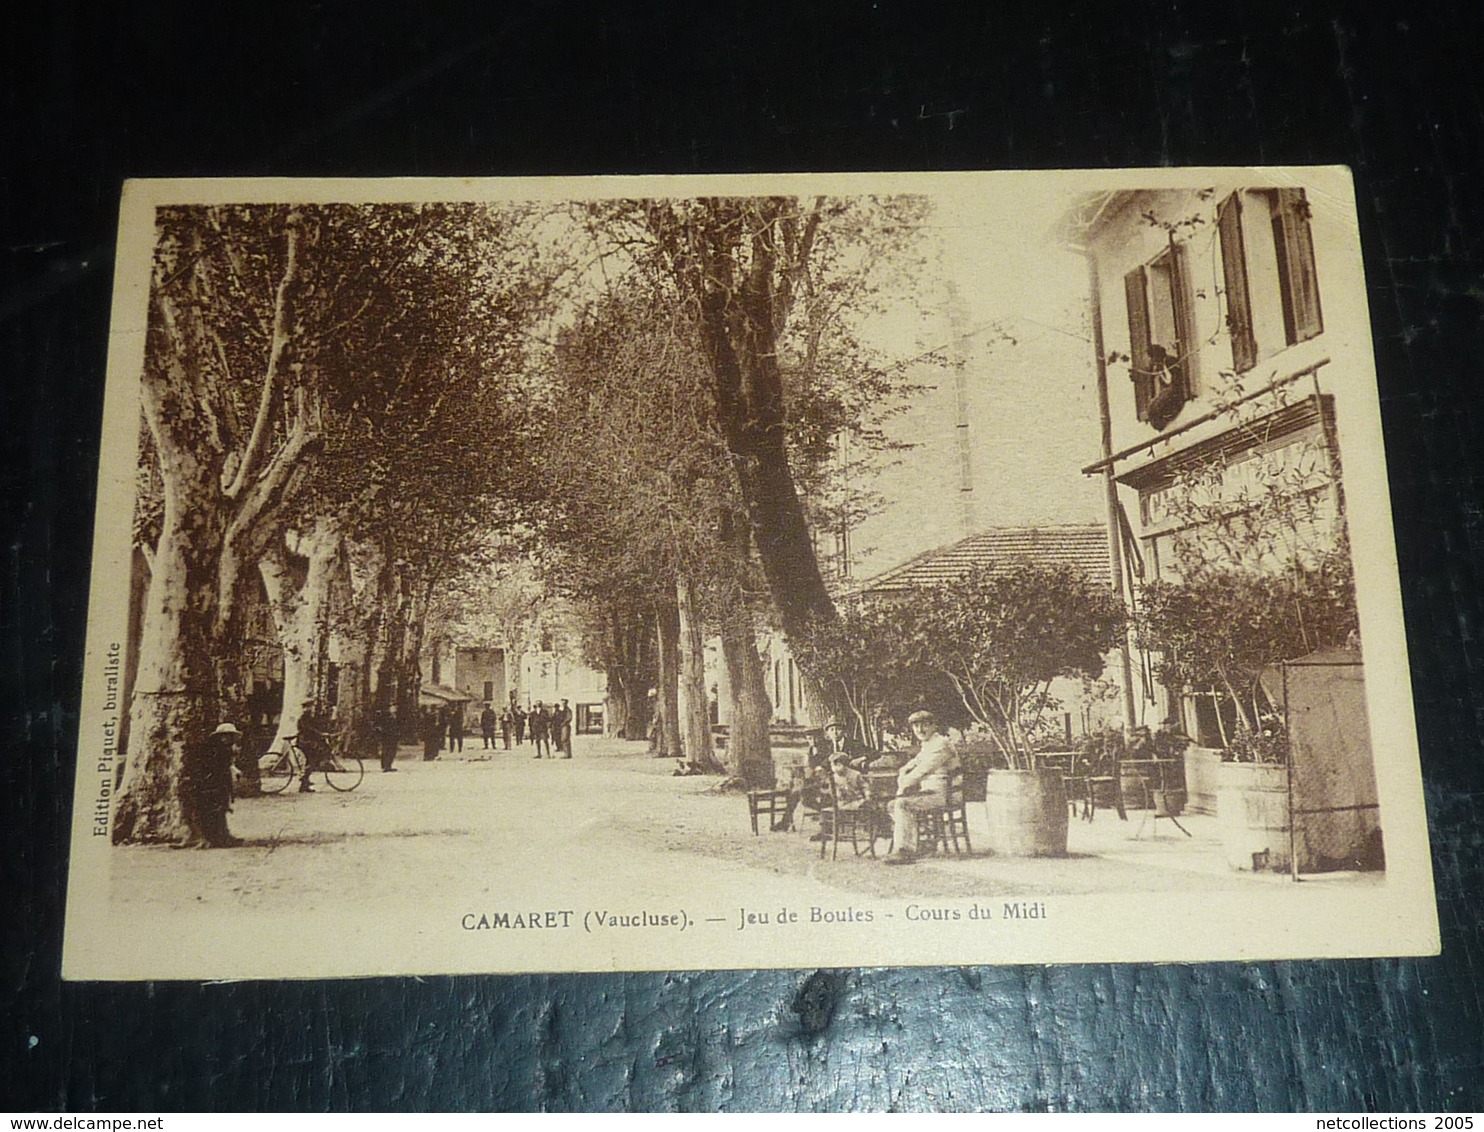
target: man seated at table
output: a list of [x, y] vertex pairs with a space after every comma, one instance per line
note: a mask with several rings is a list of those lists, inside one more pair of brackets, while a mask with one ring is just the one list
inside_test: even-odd
[[908, 724], [919, 744], [918, 752], [899, 770], [897, 795], [888, 805], [893, 831], [893, 850], [883, 861], [887, 864], [898, 865], [913, 862], [918, 854], [918, 813], [942, 808], [946, 805], [950, 776], [958, 767], [958, 760], [947, 736], [942, 733], [935, 714], [920, 710], [909, 717]]
[[[868, 758], [871, 753], [865, 746], [849, 734], [844, 724], [832, 717], [825, 725], [823, 731], [811, 744], [811, 763], [832, 764], [835, 756], [844, 753], [854, 766], [857, 760]], [[818, 753], [818, 758], [813, 757]]]
[[[785, 831], [795, 828], [801, 803], [805, 811], [815, 814], [830, 807], [830, 771], [828, 767], [811, 767], [796, 767], [791, 782], [787, 788], [786, 815], [779, 829]], [[822, 840], [822, 834], [816, 833], [810, 840]]]
[[793, 829], [797, 823], [797, 812], [801, 803], [807, 811], [817, 813], [830, 805], [830, 782], [831, 774], [829, 748], [823, 730], [811, 730], [805, 764], [789, 766], [782, 770], [777, 783], [778, 789], [787, 790], [786, 813], [778, 828], [782, 831]]

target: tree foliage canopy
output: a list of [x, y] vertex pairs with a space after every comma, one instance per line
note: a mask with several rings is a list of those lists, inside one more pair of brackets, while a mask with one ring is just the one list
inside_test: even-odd
[[799, 662], [814, 672], [836, 703], [843, 705], [850, 718], [840, 721], [869, 747], [880, 749], [884, 741], [883, 728], [892, 723], [900, 724], [910, 711], [926, 707], [939, 713], [944, 722], [955, 722], [963, 711], [942, 673], [926, 663], [917, 645], [918, 611], [915, 604], [895, 597], [866, 596], [841, 603], [836, 619], [816, 619], [793, 647]]
[[674, 304], [693, 329], [713, 425], [725, 448], [750, 534], [779, 622], [790, 637], [802, 635], [811, 619], [835, 615], [811, 537], [806, 493], [825, 503], [820, 487], [836, 437], [847, 433], [880, 444], [879, 417], [904, 384], [897, 370], [873, 363], [857, 332], [879, 299], [879, 280], [888, 266], [900, 268], [926, 209], [920, 198], [736, 197], [606, 202], [589, 206], [586, 218], [595, 238]]
[[371, 265], [382, 267], [366, 311], [327, 345], [322, 367], [339, 376], [326, 395], [326, 448], [314, 478], [315, 506], [333, 509], [354, 537], [392, 538], [400, 558], [425, 570], [449, 558], [449, 551], [516, 519], [518, 503], [535, 495], [524, 444], [528, 435], [524, 375], [532, 359], [531, 329], [547, 309], [553, 272], [531, 253], [527, 210], [459, 204], [409, 206], [374, 206], [377, 225], [391, 230]]
[[1030, 733], [1048, 703], [1050, 682], [1059, 677], [1095, 678], [1103, 671], [1105, 654], [1115, 646], [1125, 621], [1124, 605], [1109, 587], [1070, 567], [1020, 564], [1002, 568], [980, 568], [939, 589], [914, 595], [909, 606], [912, 628], [910, 647], [915, 660], [942, 673], [952, 684], [970, 717], [989, 731], [1012, 766], [1029, 765]]

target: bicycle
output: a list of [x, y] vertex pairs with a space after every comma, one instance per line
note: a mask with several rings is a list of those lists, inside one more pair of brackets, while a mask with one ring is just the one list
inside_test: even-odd
[[[272, 761], [261, 770], [261, 788], [264, 793], [278, 794], [285, 790], [289, 783], [304, 776], [308, 765], [308, 757], [297, 742], [297, 735], [284, 736], [282, 751], [272, 755]], [[315, 766], [309, 768], [309, 773], [320, 772], [327, 785], [338, 792], [346, 792], [356, 789], [364, 777], [364, 764], [358, 756], [337, 752], [332, 745], [328, 753], [321, 758]]]

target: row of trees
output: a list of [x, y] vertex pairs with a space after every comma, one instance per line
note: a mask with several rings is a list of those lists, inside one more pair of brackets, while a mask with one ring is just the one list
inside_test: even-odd
[[[862, 345], [857, 329], [883, 303], [888, 276], [908, 272], [925, 207], [917, 198], [777, 198], [607, 202], [582, 209], [581, 220], [604, 271], [555, 344], [547, 385], [552, 433], [542, 446], [546, 482], [559, 505], [541, 533], [547, 579], [585, 609], [589, 658], [609, 673], [611, 706], [621, 732], [636, 738], [649, 726], [647, 688], [656, 687], [658, 749], [757, 785], [772, 780], [768, 733], [772, 713], [758, 641], [760, 630], [778, 629], [792, 642], [838, 616], [815, 547], [815, 532], [870, 506], [870, 499], [838, 482], [833, 456], [842, 437], [869, 454], [891, 450], [881, 424], [913, 389], [903, 373]], [[730, 735], [724, 754], [712, 750], [702, 642], [719, 638], [730, 698]], [[830, 711], [830, 691], [815, 681], [811, 702]]]
[[511, 438], [521, 436], [522, 400], [515, 392], [527, 358], [530, 329], [547, 310], [553, 279], [527, 255], [533, 218], [524, 210], [437, 205], [172, 207], [159, 210], [141, 391], [143, 435], [135, 542], [147, 572], [114, 839], [171, 840], [181, 831], [180, 770], [184, 750], [224, 718], [243, 718], [244, 613], [258, 586], [266, 593], [284, 660], [283, 730], [292, 732], [313, 694], [313, 676], [325, 644], [331, 579], [339, 575], [348, 596], [334, 612], [360, 656], [361, 692], [415, 703], [415, 655], [429, 600], [464, 538], [502, 522], [523, 486]]

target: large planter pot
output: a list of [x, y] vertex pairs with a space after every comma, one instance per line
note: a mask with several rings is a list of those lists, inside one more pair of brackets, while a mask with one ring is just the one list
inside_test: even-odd
[[1038, 857], [1067, 855], [1068, 809], [1063, 779], [1059, 774], [1012, 770], [990, 770], [987, 775], [985, 801], [988, 823], [987, 849], [998, 855]]
[[1187, 809], [1193, 813], [1213, 815], [1217, 812], [1217, 793], [1222, 762], [1219, 749], [1190, 745], [1183, 756], [1187, 791]]
[[1290, 823], [1287, 769], [1280, 765], [1245, 763], [1222, 763], [1219, 770], [1217, 792], [1217, 818], [1227, 862], [1232, 868], [1242, 871], [1288, 871], [1291, 864]]

